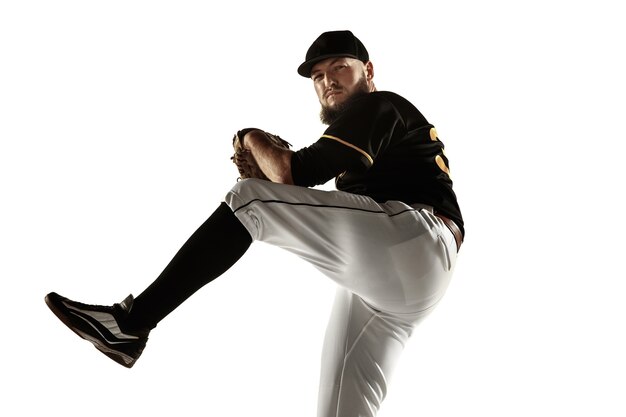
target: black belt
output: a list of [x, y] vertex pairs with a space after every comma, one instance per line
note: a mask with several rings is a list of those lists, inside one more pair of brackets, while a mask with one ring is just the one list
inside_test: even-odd
[[461, 245], [463, 241], [463, 236], [461, 231], [454, 221], [447, 217], [441, 214], [436, 212], [432, 207], [418, 204], [410, 206], [418, 210], [422, 209], [426, 209], [431, 212], [437, 217], [442, 220], [442, 221], [446, 226], [452, 233], [455, 239], [457, 248], [457, 253], [460, 249]]
[[443, 222], [453, 234], [456, 242], [457, 248], [457, 253], [460, 249], [461, 245], [463, 241], [463, 237], [461, 231], [454, 221], [440, 214], [435, 212], [434, 215], [442, 220]]

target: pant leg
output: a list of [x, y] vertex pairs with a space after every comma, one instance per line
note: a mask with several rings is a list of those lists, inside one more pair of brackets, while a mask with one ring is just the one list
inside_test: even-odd
[[374, 417], [383, 401], [392, 372], [415, 325], [433, 310], [448, 286], [456, 260], [456, 244], [452, 234], [443, 223], [428, 210], [416, 210], [398, 201], [380, 204], [367, 197], [336, 191], [324, 191], [257, 180], [243, 180], [228, 193], [225, 200], [253, 238], [285, 249], [300, 256], [338, 284], [339, 288], [326, 334], [322, 359], [318, 417]]
[[318, 403], [318, 417], [373, 417], [377, 414], [386, 395], [389, 382], [406, 343], [414, 327], [421, 317], [396, 317], [374, 310], [359, 297], [339, 287], [325, 337], [322, 357]]
[[443, 296], [451, 276], [456, 256], [456, 248], [452, 234], [442, 222], [427, 210], [416, 210], [400, 202], [394, 201], [380, 204], [368, 197], [337, 191], [325, 191], [274, 183], [268, 181], [248, 179], [239, 182], [228, 194], [225, 200], [253, 238], [285, 249], [300, 256], [338, 284], [363, 298], [366, 302], [380, 310], [399, 313], [413, 313], [429, 309]]

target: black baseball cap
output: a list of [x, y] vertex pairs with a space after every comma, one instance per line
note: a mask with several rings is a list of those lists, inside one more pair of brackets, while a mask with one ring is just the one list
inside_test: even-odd
[[369, 60], [369, 55], [363, 43], [349, 30], [331, 31], [322, 33], [313, 43], [308, 50], [306, 56], [305, 60], [298, 68], [298, 74], [304, 77], [309, 78], [314, 65], [322, 60], [333, 57], [350, 57], [366, 62]]

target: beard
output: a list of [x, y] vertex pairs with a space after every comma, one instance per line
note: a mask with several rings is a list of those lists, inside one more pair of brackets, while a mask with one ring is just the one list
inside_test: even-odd
[[342, 102], [333, 107], [326, 106], [322, 105], [320, 112], [320, 121], [326, 125], [330, 125], [336, 121], [355, 100], [370, 92], [365, 76], [364, 75], [357, 84], [354, 92]]

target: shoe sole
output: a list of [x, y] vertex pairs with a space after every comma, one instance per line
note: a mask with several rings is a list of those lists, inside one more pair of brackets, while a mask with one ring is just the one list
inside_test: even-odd
[[98, 339], [85, 332], [80, 330], [65, 313], [65, 312], [57, 307], [54, 300], [48, 294], [45, 298], [45, 302], [50, 309], [57, 317], [60, 321], [81, 338], [90, 342], [101, 352], [111, 359], [127, 368], [131, 368], [135, 364], [136, 359], [110, 348], [105, 344], [104, 344]]

